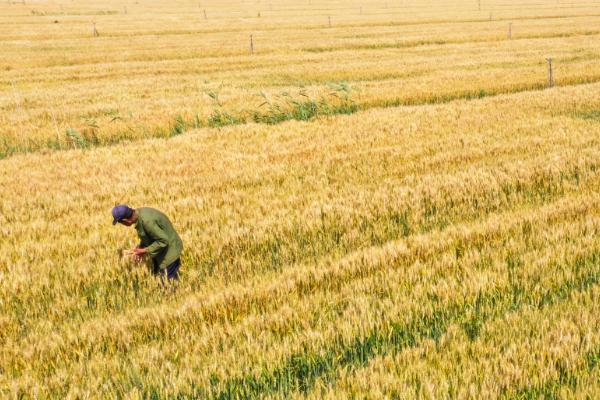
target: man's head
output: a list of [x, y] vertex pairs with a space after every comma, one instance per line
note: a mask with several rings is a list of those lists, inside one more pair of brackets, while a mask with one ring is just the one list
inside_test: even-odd
[[112, 209], [113, 221], [113, 225], [120, 223], [126, 226], [130, 226], [137, 221], [137, 216], [135, 210], [126, 205], [117, 205]]

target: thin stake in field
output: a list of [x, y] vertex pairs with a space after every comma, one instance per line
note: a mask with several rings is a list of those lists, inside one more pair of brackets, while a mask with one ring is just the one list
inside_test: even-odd
[[92, 24], [93, 29], [92, 32], [94, 37], [98, 37], [100, 36], [98, 31], [96, 27], [96, 23], [94, 21]]
[[547, 58], [548, 68], [548, 85], [551, 89], [554, 85], [553, 70], [552, 63], [553, 59], [551, 58]]
[[205, 9], [203, 10], [204, 18], [205, 19], [207, 19], [207, 14]]
[[328, 16], [328, 25], [330, 29], [332, 25], [331, 24], [331, 16]]
[[251, 33], [250, 38], [250, 54], [253, 55], [254, 53], [254, 49], [253, 36]]

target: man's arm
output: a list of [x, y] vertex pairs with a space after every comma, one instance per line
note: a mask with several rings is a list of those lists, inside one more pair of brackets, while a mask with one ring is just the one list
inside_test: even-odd
[[160, 251], [168, 246], [168, 238], [166, 234], [155, 221], [153, 221], [143, 226], [148, 237], [150, 237], [153, 241], [150, 245], [144, 248], [139, 247], [134, 250], [136, 255], [144, 255], [146, 254], [152, 257], [156, 256]]

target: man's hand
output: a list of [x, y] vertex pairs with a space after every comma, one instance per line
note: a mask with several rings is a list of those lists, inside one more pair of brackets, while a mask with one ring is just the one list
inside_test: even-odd
[[133, 260], [136, 262], [141, 262], [144, 255], [148, 253], [147, 252], [145, 248], [141, 248], [137, 247], [132, 250], [133, 254]]
[[147, 250], [145, 248], [141, 248], [137, 247], [133, 249], [133, 253], [136, 255], [142, 256], [146, 254], [147, 254]]

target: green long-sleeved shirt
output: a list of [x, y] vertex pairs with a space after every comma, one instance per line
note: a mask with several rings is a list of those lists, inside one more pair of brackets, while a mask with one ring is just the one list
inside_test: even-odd
[[183, 247], [182, 241], [167, 216], [158, 210], [147, 207], [136, 209], [138, 219], [135, 228], [140, 239], [140, 243], [139, 247], [146, 249], [148, 255], [153, 258], [156, 266], [162, 270], [175, 261], [180, 257]]

